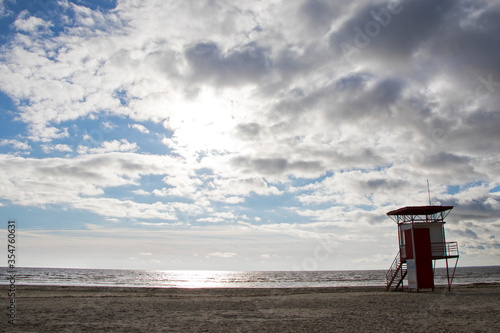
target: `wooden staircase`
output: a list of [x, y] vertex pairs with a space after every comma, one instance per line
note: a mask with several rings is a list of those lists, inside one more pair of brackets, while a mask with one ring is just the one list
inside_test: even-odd
[[400, 252], [398, 252], [390, 268], [386, 274], [386, 278], [387, 284], [386, 290], [388, 291], [396, 280], [397, 282], [396, 286], [394, 290], [398, 290], [399, 286], [402, 286], [403, 281], [407, 274], [407, 267], [406, 262], [401, 262]]

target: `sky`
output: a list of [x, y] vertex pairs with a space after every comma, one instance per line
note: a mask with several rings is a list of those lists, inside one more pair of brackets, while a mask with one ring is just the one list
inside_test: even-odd
[[500, 4], [496, 1], [434, 0], [366, 1], [316, 0], [261, 1], [85, 0], [0, 0], [0, 195], [1, 243], [6, 241], [8, 220], [16, 220], [18, 266], [178, 270], [303, 270], [388, 269], [397, 252], [397, 227], [385, 213], [402, 206], [429, 205], [429, 185], [431, 205], [454, 205], [445, 226], [447, 240], [459, 242], [460, 266], [500, 265]]

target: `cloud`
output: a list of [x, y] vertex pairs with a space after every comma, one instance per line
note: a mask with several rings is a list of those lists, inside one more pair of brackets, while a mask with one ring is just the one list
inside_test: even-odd
[[44, 20], [38, 17], [31, 16], [30, 17], [28, 11], [24, 11], [19, 14], [17, 19], [13, 24], [16, 29], [28, 33], [34, 33], [46, 31], [52, 26], [52, 23], [44, 21]]
[[208, 257], [215, 257], [226, 258], [230, 258], [238, 255], [236, 253], [228, 252], [220, 253], [222, 252], [215, 252], [207, 254]]
[[307, 23], [314, 29], [319, 30], [326, 33], [329, 29], [333, 19], [336, 17], [335, 9], [336, 5], [332, 3], [327, 1], [315, 0], [307, 0], [309, 1], [304, 1], [299, 10], [300, 14], [307, 19]]
[[249, 123], [245, 124], [238, 124], [236, 127], [236, 135], [242, 139], [251, 140], [257, 139], [262, 130], [260, 125], [257, 123]]
[[79, 146], [77, 150], [78, 154], [100, 154], [112, 152], [132, 152], [137, 151], [138, 147], [136, 143], [131, 143], [126, 139], [120, 139], [122, 140], [105, 141], [101, 143], [100, 147], [90, 148], [86, 146]]
[[6, 17], [12, 15], [13, 13], [13, 12], [9, 10], [7, 5], [8, 3], [12, 3], [15, 1], [13, 0], [0, 0], [0, 18]]
[[57, 144], [55, 145], [41, 145], [42, 149], [45, 153], [49, 153], [53, 151], [64, 152], [72, 152], [73, 150], [69, 145], [63, 144]]
[[198, 218], [197, 221], [200, 222], [205, 222], [214, 223], [221, 222], [225, 222], [229, 221], [229, 222], [233, 221], [238, 217], [232, 212], [218, 212], [220, 213], [215, 213], [210, 217], [202, 218]]
[[137, 130], [142, 133], [147, 134], [151, 133], [150, 132], [146, 127], [140, 124], [129, 124], [129, 128], [132, 128]]
[[141, 155], [130, 153], [110, 153], [106, 154], [83, 155], [78, 157], [65, 159], [59, 158], [49, 158], [41, 159], [16, 157], [0, 155], [0, 165], [5, 172], [0, 179], [3, 188], [2, 197], [17, 204], [26, 205], [41, 205], [59, 203], [76, 203], [83, 197], [91, 197], [103, 194], [104, 188], [135, 184], [142, 174], [163, 174], [173, 160], [167, 157]]
[[226, 196], [247, 196], [252, 192], [259, 195], [278, 195], [282, 193], [277, 187], [270, 185], [262, 178], [243, 178], [223, 178], [215, 179], [213, 182], [215, 189], [212, 193], [215, 200], [220, 200]]
[[[349, 46], [355, 48], [356, 55], [365, 60], [371, 56], [384, 56], [394, 61], [408, 61], [412, 54], [440, 28], [446, 19], [449, 12], [453, 9], [455, 2], [451, 1], [444, 1], [437, 5], [431, 1], [420, 1], [416, 2], [404, 1], [399, 2], [377, 3], [371, 3], [361, 6], [352, 17], [330, 36], [330, 42], [333, 49], [341, 51], [342, 43], [344, 43], [343, 49]], [[362, 52], [369, 47], [371, 52]]]
[[113, 123], [108, 121], [103, 121], [101, 125], [103, 129], [109, 130], [113, 130], [112, 129], [117, 127], [117, 125]]
[[88, 223], [86, 223], [85, 226], [87, 229], [92, 230], [102, 230], [105, 228], [101, 225], [99, 225]]
[[90, 198], [79, 200], [71, 204], [74, 208], [92, 212], [99, 215], [109, 217], [124, 218], [168, 220], [176, 221], [177, 219], [174, 208], [171, 205], [158, 202], [151, 204], [138, 203], [130, 200], [121, 200], [109, 198]]
[[0, 146], [2, 146], [11, 145], [14, 149], [19, 150], [30, 150], [31, 148], [29, 144], [26, 141], [24, 142], [14, 139], [3, 139], [1, 140], [0, 141]]
[[250, 43], [229, 51], [226, 55], [216, 43], [211, 42], [207, 43], [200, 43], [190, 46], [186, 50], [186, 58], [193, 70], [194, 79], [207, 80], [214, 80], [217, 85], [235, 85], [258, 82], [265, 78], [270, 72], [272, 64], [269, 55], [269, 50], [260, 46], [256, 43]]
[[477, 239], [478, 237], [478, 235], [473, 231], [469, 229], [465, 229], [464, 231], [458, 230], [454, 231], [454, 232], [459, 234], [464, 237], [468, 238]]
[[29, 125], [29, 129], [31, 134], [28, 138], [34, 142], [50, 142], [53, 140], [61, 139], [65, 138], [69, 136], [67, 128], [59, 128], [52, 126], [44, 126], [46, 124], [36, 123]]
[[242, 169], [242, 172], [246, 173], [253, 172], [267, 175], [271, 175], [292, 173], [301, 175], [311, 173], [315, 175], [319, 172], [325, 170], [320, 161], [296, 161], [290, 162], [283, 158], [256, 158], [254, 159], [242, 157], [232, 159], [231, 164], [236, 168]]
[[148, 192], [141, 189], [140, 189], [133, 191], [134, 194], [139, 195], [148, 195], [152, 194]]

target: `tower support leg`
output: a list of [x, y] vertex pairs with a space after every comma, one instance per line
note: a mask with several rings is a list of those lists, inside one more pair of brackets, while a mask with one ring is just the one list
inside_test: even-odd
[[448, 258], [446, 258], [446, 267], [447, 279], [448, 287], [448, 291], [451, 291], [451, 283], [449, 275], [449, 269], [448, 262]]

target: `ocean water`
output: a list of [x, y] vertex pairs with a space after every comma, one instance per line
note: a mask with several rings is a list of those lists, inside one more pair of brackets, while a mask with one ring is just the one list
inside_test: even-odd
[[[150, 287], [173, 288], [273, 288], [322, 287], [357, 286], [385, 286], [385, 276], [386, 270], [318, 271], [277, 271], [273, 272], [251, 271], [244, 272], [230, 271], [157, 271], [133, 270], [81, 269], [45, 268], [17, 268], [16, 279], [16, 285], [90, 286]], [[500, 282], [500, 266], [492, 266], [488, 267], [457, 267], [453, 284], [485, 283]], [[445, 269], [437, 268], [435, 274], [435, 285], [447, 285]], [[0, 270], [0, 285], [8, 285], [10, 275], [4, 266]]]

